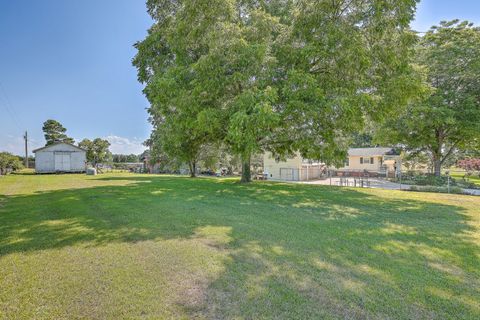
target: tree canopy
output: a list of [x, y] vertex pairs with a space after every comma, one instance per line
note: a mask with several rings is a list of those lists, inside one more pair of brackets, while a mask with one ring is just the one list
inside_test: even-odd
[[19, 157], [15, 156], [10, 153], [6, 152], [0, 152], [0, 175], [3, 175], [9, 172], [7, 171], [10, 170], [15, 171], [23, 168], [23, 165]]
[[270, 151], [279, 157], [290, 156], [298, 152], [307, 158], [320, 159], [328, 163], [343, 161], [348, 147], [348, 136], [362, 129], [368, 119], [381, 120], [406, 104], [417, 89], [418, 83], [410, 64], [416, 37], [409, 30], [409, 23], [413, 16], [416, 4], [415, 0], [330, 1], [322, 0], [275, 0], [267, 1], [245, 0], [148, 0], [147, 8], [155, 22], [145, 39], [134, 46], [139, 50], [132, 63], [137, 67], [139, 81], [146, 85], [144, 92], [151, 105], [149, 110], [154, 128], [151, 139], [152, 146], [161, 145], [163, 150], [193, 164], [205, 143], [224, 142], [243, 162], [243, 181], [250, 181], [250, 160], [253, 154]]
[[46, 142], [46, 146], [56, 143], [61, 142], [72, 144], [74, 143], [74, 139], [69, 137], [65, 134], [66, 130], [61, 123], [55, 120], [50, 119], [50, 120], [45, 121], [42, 128]]
[[97, 138], [92, 141], [88, 139], [84, 139], [77, 145], [86, 150], [87, 161], [90, 162], [93, 166], [97, 167], [99, 163], [101, 163], [109, 160], [111, 156], [109, 149], [110, 143], [106, 140], [99, 138]]
[[441, 22], [439, 26], [432, 27], [419, 42], [416, 52], [416, 62], [423, 68], [428, 83], [431, 89], [423, 98], [411, 104], [392, 121], [386, 123], [383, 133], [388, 141], [403, 144], [410, 150], [417, 152], [424, 152], [429, 156], [436, 175], [440, 175], [442, 167], [456, 150], [470, 149], [480, 141], [480, 29], [469, 22], [461, 22], [456, 20], [448, 22]]

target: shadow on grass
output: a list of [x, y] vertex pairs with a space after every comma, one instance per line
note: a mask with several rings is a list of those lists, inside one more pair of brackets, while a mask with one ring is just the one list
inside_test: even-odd
[[134, 177], [103, 177], [96, 179], [105, 182], [118, 180], [126, 183], [122, 186], [100, 186], [82, 189], [41, 192], [0, 198], [0, 255], [77, 245], [94, 246], [115, 242], [192, 238], [198, 229], [208, 226], [229, 227], [231, 241], [225, 246], [231, 258], [226, 264], [224, 273], [204, 288], [198, 304], [180, 303], [191, 316], [205, 316], [209, 318], [310, 318], [314, 317], [353, 318], [420, 318], [453, 317], [470, 318], [480, 313], [476, 299], [480, 294], [479, 247], [468, 238], [474, 230], [463, 207], [406, 199], [382, 198], [358, 191], [315, 186], [258, 183], [243, 185], [231, 180], [200, 179], [154, 176]]

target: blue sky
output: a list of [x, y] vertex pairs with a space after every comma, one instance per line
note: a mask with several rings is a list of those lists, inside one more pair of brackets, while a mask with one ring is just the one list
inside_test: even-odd
[[[135, 51], [132, 45], [145, 37], [146, 31], [152, 22], [146, 12], [144, 1], [138, 0], [32, 0], [28, 1], [0, 0], [0, 151], [8, 151], [19, 154], [23, 152], [22, 135], [26, 128], [31, 138], [30, 149], [45, 145], [41, 128], [44, 121], [51, 118], [59, 121], [68, 129], [67, 133], [77, 140], [99, 137], [107, 138], [112, 144], [113, 153], [140, 153], [143, 149], [142, 143], [148, 136], [151, 128], [147, 121], [148, 116], [145, 110], [148, 104], [141, 92], [142, 86], [137, 82], [136, 71], [130, 63]], [[441, 20], [464, 19], [480, 24], [480, 0], [422, 0], [417, 11], [417, 19], [411, 24], [415, 30], [424, 31]]]

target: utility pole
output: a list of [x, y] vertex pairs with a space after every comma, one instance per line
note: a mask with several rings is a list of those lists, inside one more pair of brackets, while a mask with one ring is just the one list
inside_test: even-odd
[[25, 142], [25, 168], [29, 169], [28, 168], [29, 164], [28, 155], [28, 134], [26, 130], [25, 132], [24, 138]]

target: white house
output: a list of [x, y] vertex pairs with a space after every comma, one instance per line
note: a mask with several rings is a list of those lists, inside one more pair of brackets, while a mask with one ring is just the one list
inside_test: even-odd
[[337, 169], [337, 173], [340, 175], [360, 175], [366, 172], [372, 175], [382, 175], [395, 176], [401, 169], [401, 157], [392, 147], [374, 147], [372, 148], [352, 148], [348, 150], [348, 157], [345, 162], [343, 167]]
[[[348, 156], [343, 167], [339, 168], [330, 168], [330, 171], [339, 176], [363, 176], [367, 174], [370, 176], [395, 176], [398, 171], [401, 170], [401, 157], [391, 148], [375, 147], [377, 148], [352, 148], [348, 150]], [[267, 178], [272, 180], [301, 181], [318, 179], [327, 174], [327, 167], [322, 163], [304, 159], [299, 155], [284, 161], [277, 161], [270, 152], [264, 155], [264, 172]]]
[[86, 168], [86, 150], [68, 143], [60, 142], [34, 150], [35, 156], [35, 169], [37, 173], [75, 172], [85, 172]]
[[298, 155], [285, 161], [278, 161], [273, 157], [271, 153], [264, 153], [264, 173], [267, 179], [272, 180], [297, 181], [302, 181], [318, 179], [324, 174], [326, 173], [326, 166], [322, 163], [305, 159]]

